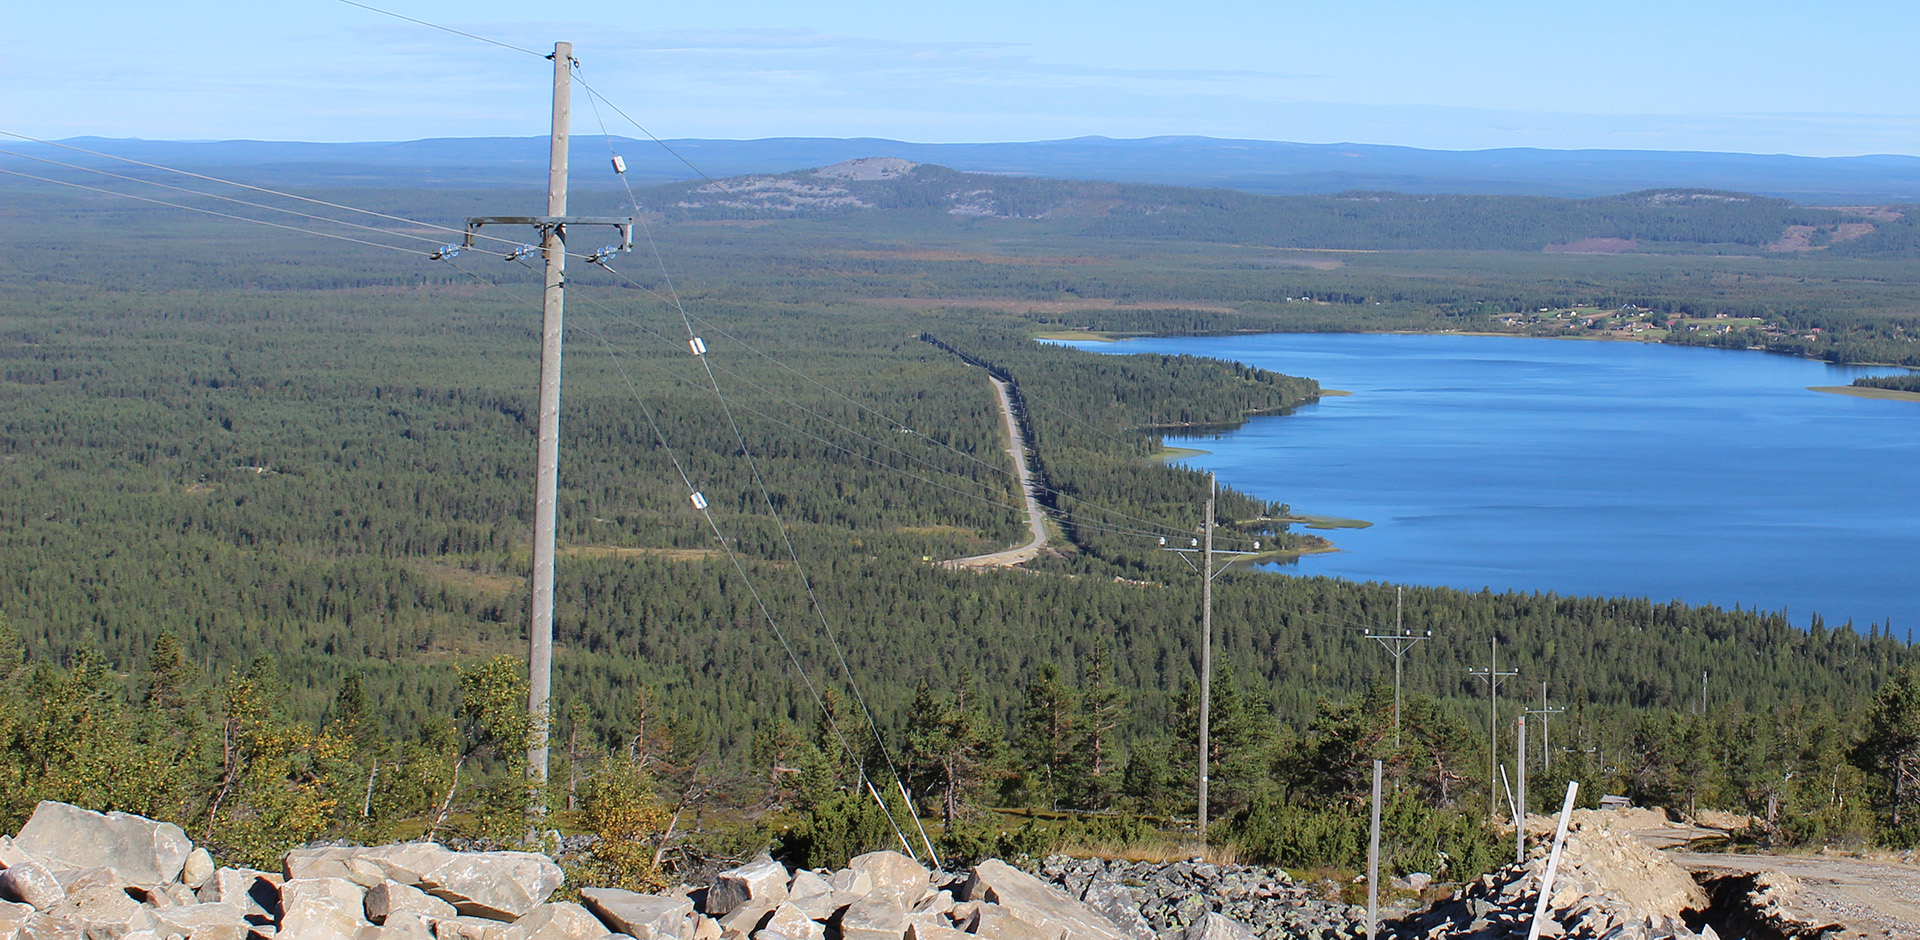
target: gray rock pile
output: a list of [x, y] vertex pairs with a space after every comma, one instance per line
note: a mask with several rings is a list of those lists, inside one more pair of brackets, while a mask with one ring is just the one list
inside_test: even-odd
[[205, 849], [197, 849], [178, 826], [121, 813], [99, 813], [56, 802], [42, 802], [16, 837], [0, 839], [0, 940], [250, 940], [335, 940], [598, 940], [614, 932], [579, 905], [545, 903], [562, 881], [561, 869], [545, 856], [519, 852], [455, 852], [433, 843], [301, 850], [287, 854], [283, 872], [217, 867]]
[[[1588, 940], [1688, 940], [1719, 937], [1706, 925], [1698, 933], [1688, 928], [1687, 917], [1698, 919], [1709, 907], [1708, 898], [1687, 872], [1602, 814], [1576, 813], [1551, 894], [1541, 936]], [[1423, 912], [1387, 925], [1386, 935], [1401, 940], [1489, 940], [1528, 936], [1547, 859], [1543, 844], [1525, 864], [1511, 864], [1479, 878], [1450, 899]]]
[[1296, 883], [1281, 869], [1211, 864], [1199, 860], [1169, 863], [1051, 856], [1039, 863], [1037, 874], [1087, 904], [1099, 910], [1127, 930], [1129, 940], [1173, 940], [1197, 929], [1204, 935], [1223, 937], [1221, 920], [1264, 940], [1344, 940], [1365, 935], [1364, 909], [1323, 898], [1320, 888]]

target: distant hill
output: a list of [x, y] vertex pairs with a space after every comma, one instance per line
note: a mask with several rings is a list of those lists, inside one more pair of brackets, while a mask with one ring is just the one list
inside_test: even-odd
[[[893, 157], [980, 173], [1228, 188], [1264, 194], [1325, 194], [1357, 189], [1394, 192], [1588, 197], [1651, 189], [1692, 188], [1732, 190], [1827, 205], [1878, 204], [1920, 200], [1920, 156], [1809, 157], [1701, 152], [1507, 149], [1476, 151], [1441, 151], [1367, 144], [1314, 144], [1193, 137], [1161, 137], [1125, 140], [1096, 137], [1020, 143], [926, 144], [871, 138], [680, 139], [667, 141], [674, 154], [654, 142], [615, 138], [634, 184], [699, 178], [687, 162], [713, 177], [781, 173], [866, 157]], [[522, 188], [544, 185], [546, 138], [457, 138], [361, 143], [242, 141], [185, 142], [76, 138], [68, 144], [170, 166], [209, 169], [278, 185]], [[617, 187], [605, 137], [574, 137], [574, 186], [585, 189]], [[79, 162], [99, 160], [50, 147], [10, 143], [5, 149]], [[17, 165], [17, 158], [0, 157], [0, 165]]]
[[1223, 189], [966, 173], [897, 158], [863, 158], [813, 170], [665, 184], [643, 192], [641, 203], [670, 217], [698, 220], [913, 214], [910, 225], [925, 232], [985, 219], [1031, 223], [1074, 235], [1248, 244], [1315, 249], [1384, 250], [1432, 249], [1578, 252], [1741, 253], [1839, 248], [1850, 254], [1899, 250], [1883, 229], [1906, 230], [1913, 212], [1804, 206], [1779, 198], [1708, 189], [1659, 189], [1579, 199], [1532, 196], [1351, 191], [1329, 195], [1262, 195]]

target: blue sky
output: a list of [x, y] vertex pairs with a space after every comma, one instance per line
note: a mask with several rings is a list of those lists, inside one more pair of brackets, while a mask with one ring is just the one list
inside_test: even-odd
[[[1920, 4], [1615, 0], [1606, 4], [1383, 2], [1048, 0], [618, 3], [375, 0], [374, 5], [546, 52], [557, 38], [574, 41], [585, 78], [662, 137], [872, 136], [932, 142], [1194, 135], [1316, 142], [1359, 142], [1450, 149], [1506, 147], [1716, 150], [1823, 156], [1920, 151], [1920, 57], [1911, 53]], [[539, 135], [547, 128], [547, 64], [533, 57], [433, 31], [330, 0], [8, 2], [0, 5], [0, 128], [48, 138], [86, 135], [175, 139], [391, 140], [438, 136]], [[575, 128], [596, 131], [593, 112], [581, 107]]]

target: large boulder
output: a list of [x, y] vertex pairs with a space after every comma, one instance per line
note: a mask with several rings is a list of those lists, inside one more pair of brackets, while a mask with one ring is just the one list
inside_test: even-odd
[[221, 868], [195, 893], [200, 903], [226, 903], [236, 905], [250, 922], [260, 926], [278, 921], [280, 914], [280, 893], [281, 875], [244, 868]]
[[829, 881], [815, 872], [804, 869], [794, 872], [788, 888], [787, 902], [813, 919], [823, 921], [830, 919], [837, 911], [834, 892]]
[[293, 850], [285, 855], [284, 864], [288, 879], [327, 877], [368, 880], [372, 869], [378, 869], [379, 877], [373, 881], [390, 880], [409, 885], [419, 886], [427, 873], [445, 864], [460, 854], [432, 842], [394, 844], [375, 847], [336, 847]]
[[280, 889], [282, 912], [276, 940], [322, 940], [352, 936], [369, 924], [364, 917], [364, 892], [359, 886], [344, 878], [302, 878], [288, 880]]
[[383, 925], [394, 915], [412, 914], [428, 920], [456, 916], [458, 912], [453, 905], [442, 899], [432, 896], [413, 886], [389, 880], [369, 888], [363, 898], [366, 918], [376, 925]]
[[1021, 920], [1051, 932], [1055, 937], [1064, 932], [1077, 940], [1128, 940], [1125, 934], [1106, 916], [1035, 877], [994, 858], [978, 863], [962, 888], [964, 899], [998, 905]]
[[37, 861], [25, 861], [0, 871], [0, 896], [9, 901], [27, 904], [40, 911], [49, 910], [64, 899], [66, 892], [53, 873]]
[[12, 936], [38, 912], [29, 904], [0, 901], [0, 936]]
[[789, 940], [825, 940], [825, 925], [815, 920], [790, 902], [783, 902], [775, 908], [772, 914], [756, 936], [766, 938], [771, 934]]
[[463, 916], [437, 919], [432, 923], [435, 940], [508, 940], [508, 932], [512, 929], [511, 925], [495, 919]]
[[906, 930], [907, 924], [905, 908], [894, 897], [877, 892], [854, 902], [840, 915], [838, 926], [842, 940], [901, 940]]
[[253, 925], [249, 923], [238, 905], [218, 903], [166, 907], [153, 912], [158, 924], [156, 932], [162, 935], [175, 934], [195, 940], [247, 940]]
[[50, 869], [107, 867], [115, 869], [132, 882], [154, 884], [176, 881], [193, 846], [180, 826], [125, 813], [100, 813], [53, 801], [42, 801], [14, 839], [15, 847], [46, 863]]
[[565, 902], [542, 905], [513, 923], [505, 935], [508, 940], [597, 940], [608, 935], [607, 927], [579, 904]]
[[914, 921], [909, 923], [905, 940], [975, 940], [974, 936], [958, 929]]
[[59, 917], [43, 913], [35, 913], [23, 924], [17, 936], [17, 940], [89, 940], [87, 926], [84, 922], [67, 917]]
[[618, 889], [602, 888], [582, 888], [580, 894], [587, 907], [614, 932], [627, 935], [640, 940], [687, 940], [691, 935], [692, 902], [685, 897], [673, 895], [650, 895]]
[[65, 898], [46, 912], [49, 916], [81, 922], [88, 925], [90, 933], [118, 936], [129, 931], [154, 928], [159, 925], [150, 909], [134, 899], [124, 890], [108, 886], [91, 886], [68, 892]]
[[770, 908], [787, 897], [788, 872], [780, 863], [768, 858], [720, 872], [714, 878], [706, 897], [704, 912], [710, 916], [721, 917], [748, 904]]
[[872, 882], [871, 894], [889, 896], [904, 909], [910, 909], [932, 892], [932, 883], [929, 871], [911, 857], [897, 852], [880, 851], [860, 855], [850, 860], [848, 869], [856, 873], [865, 873]]
[[362, 928], [353, 940], [435, 940], [434, 930], [427, 919], [411, 914], [395, 914], [382, 925]]
[[1073, 937], [1070, 932], [1064, 934], [1060, 928], [1038, 925], [1001, 906], [984, 903], [971, 917], [968, 929], [975, 935], [986, 940], [1060, 940], [1061, 936]]
[[563, 881], [563, 872], [553, 860], [538, 853], [499, 851], [480, 853], [453, 853], [438, 866], [420, 874], [419, 886], [428, 893], [452, 903], [461, 915], [511, 921], [523, 916], [545, 902]]

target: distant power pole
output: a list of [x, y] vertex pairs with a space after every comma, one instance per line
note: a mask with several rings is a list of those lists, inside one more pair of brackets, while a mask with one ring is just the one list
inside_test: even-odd
[[1525, 714], [1540, 715], [1539, 730], [1542, 752], [1542, 772], [1550, 771], [1551, 755], [1548, 739], [1548, 720], [1550, 715], [1563, 713], [1566, 707], [1550, 707], [1547, 698], [1547, 683], [1543, 680], [1540, 684], [1540, 707], [1535, 709], [1527, 709]]
[[1484, 669], [1468, 669], [1469, 674], [1489, 679], [1490, 711], [1489, 727], [1490, 731], [1490, 762], [1489, 789], [1490, 811], [1497, 814], [1499, 766], [1497, 756], [1498, 723], [1497, 692], [1501, 679], [1519, 675], [1518, 670], [1500, 671], [1497, 665], [1498, 639], [1496, 634], [1491, 641], [1490, 666]]
[[[571, 43], [557, 41], [550, 59], [554, 62], [547, 215], [532, 217], [468, 217], [463, 246], [447, 246], [434, 256], [447, 257], [473, 246], [478, 228], [488, 224], [532, 225], [540, 232], [544, 269], [543, 313], [538, 417], [531, 612], [529, 631], [529, 687], [528, 712], [531, 724], [527, 755], [529, 780], [542, 788], [548, 779], [553, 595], [557, 491], [558, 436], [563, 339], [566, 237], [567, 225], [602, 224], [621, 228], [624, 246], [630, 246], [632, 218], [570, 217], [566, 216], [570, 122]], [[528, 809], [535, 819], [544, 815], [544, 806], [536, 804]], [[517, 250], [508, 257], [521, 257]]]
[[[1215, 509], [1217, 490], [1215, 475], [1210, 471], [1207, 476], [1207, 494], [1204, 504], [1203, 535], [1187, 548], [1167, 547], [1164, 536], [1160, 540], [1163, 549], [1175, 552], [1202, 576], [1202, 631], [1199, 703], [1197, 811], [1197, 823], [1201, 840], [1205, 842], [1208, 816], [1209, 751], [1210, 739], [1210, 699], [1212, 660], [1212, 639], [1211, 617], [1213, 580], [1240, 556], [1255, 554], [1260, 547], [1260, 542], [1253, 542], [1256, 552], [1238, 551], [1216, 551], [1214, 547]], [[1197, 552], [1203, 555], [1203, 565], [1196, 566], [1188, 555]], [[1216, 554], [1231, 556], [1216, 570], [1214, 559]]]
[[1430, 629], [1418, 635], [1402, 626], [1402, 588], [1396, 586], [1396, 615], [1394, 631], [1386, 634], [1367, 632], [1366, 637], [1380, 642], [1392, 655], [1394, 662], [1394, 681], [1395, 695], [1393, 717], [1396, 751], [1401, 747], [1402, 676], [1402, 658], [1417, 643], [1432, 636]]

